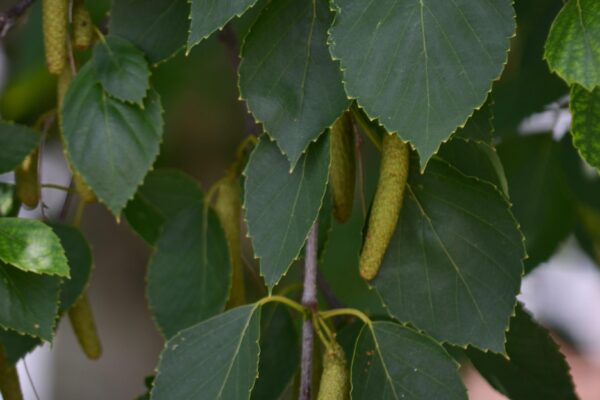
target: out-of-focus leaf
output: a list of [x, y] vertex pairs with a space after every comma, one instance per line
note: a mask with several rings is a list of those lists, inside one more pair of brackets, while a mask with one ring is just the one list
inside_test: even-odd
[[40, 141], [41, 137], [39, 133], [28, 127], [7, 122], [0, 122], [0, 174], [14, 170], [23, 160], [27, 156], [37, 147]]

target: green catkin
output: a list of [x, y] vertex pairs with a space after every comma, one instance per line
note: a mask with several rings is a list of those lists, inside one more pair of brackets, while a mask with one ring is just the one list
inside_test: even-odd
[[55, 75], [59, 75], [63, 70], [66, 63], [67, 53], [66, 40], [67, 36], [68, 0], [43, 0], [42, 6], [43, 10], [42, 21], [46, 62], [48, 67], [49, 72]]
[[401, 141], [396, 134], [385, 134], [383, 140], [380, 174], [369, 220], [367, 234], [360, 257], [360, 275], [367, 280], [372, 280], [377, 275], [382, 260], [395, 229], [401, 210], [405, 188], [409, 170], [409, 146]]
[[83, 0], [76, 0], [73, 5], [72, 15], [73, 37], [73, 46], [78, 49], [86, 49], [91, 45], [94, 33], [92, 21], [89, 13], [86, 8]]
[[0, 345], [0, 392], [4, 400], [22, 400], [23, 398], [18, 375], [15, 365], [10, 362], [7, 358], [4, 348]]
[[[57, 80], [57, 110], [61, 136], [62, 139], [62, 111], [65, 95], [72, 80], [73, 76], [71, 70], [68, 65], [65, 65]], [[92, 203], [97, 200], [92, 190], [86, 185], [78, 171], [70, 165], [69, 166], [73, 175], [73, 182], [76, 190], [82, 201], [86, 203]]]
[[39, 149], [35, 149], [32, 153], [25, 158], [21, 164], [15, 171], [16, 191], [18, 197], [22, 204], [31, 209], [35, 208], [38, 204], [40, 199], [40, 186], [38, 176], [38, 167]]
[[101, 345], [94, 321], [93, 315], [86, 295], [84, 293], [69, 310], [68, 313], [74, 332], [82, 349], [88, 358], [95, 360], [101, 356], [102, 350]]
[[333, 206], [333, 214], [337, 221], [343, 223], [348, 219], [352, 212], [355, 187], [355, 168], [354, 135], [352, 119], [350, 112], [345, 112], [333, 125], [330, 130], [331, 137], [330, 146], [331, 156], [330, 173], [330, 189]]
[[332, 350], [325, 350], [323, 357], [323, 370], [321, 378], [317, 400], [344, 400], [348, 399], [349, 391], [349, 377], [345, 355], [343, 350], [340, 345], [336, 343], [332, 343]]
[[229, 298], [227, 304], [227, 308], [233, 308], [242, 305], [246, 303], [244, 276], [241, 257], [241, 230], [240, 226], [241, 212], [241, 189], [237, 175], [229, 173], [222, 181], [217, 184], [218, 196], [214, 208], [218, 216], [224, 231], [228, 244], [230, 259], [232, 270], [232, 281]]

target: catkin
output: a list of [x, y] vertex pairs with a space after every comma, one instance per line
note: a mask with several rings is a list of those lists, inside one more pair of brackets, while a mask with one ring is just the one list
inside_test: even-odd
[[10, 362], [7, 358], [4, 348], [0, 345], [0, 392], [4, 400], [22, 400], [23, 398], [18, 375], [15, 365]]
[[333, 214], [337, 221], [343, 223], [348, 219], [352, 212], [355, 187], [355, 164], [354, 141], [354, 134], [352, 121], [350, 113], [346, 111], [333, 125], [330, 130], [331, 137], [330, 144], [331, 157], [330, 172], [330, 189], [333, 207]]
[[46, 62], [50, 73], [58, 75], [62, 72], [66, 63], [67, 51], [66, 44], [68, 9], [68, 0], [44, 0], [42, 5], [43, 11], [42, 21]]
[[321, 378], [317, 400], [344, 400], [348, 398], [349, 390], [349, 378], [345, 355], [343, 349], [337, 343], [333, 343], [333, 350], [326, 350], [323, 356], [323, 370]]
[[218, 196], [214, 207], [224, 231], [228, 245], [231, 265], [232, 269], [232, 280], [229, 298], [227, 304], [227, 308], [232, 308], [246, 303], [245, 288], [243, 271], [241, 259], [241, 245], [240, 240], [241, 232], [240, 228], [241, 208], [241, 190], [239, 182], [236, 175], [229, 173], [218, 185]]
[[360, 257], [360, 275], [367, 280], [371, 280], [377, 275], [382, 260], [395, 229], [401, 210], [405, 188], [409, 170], [409, 146], [402, 142], [396, 134], [385, 134], [383, 140], [380, 174], [369, 220], [367, 234]]
[[73, 5], [72, 17], [73, 35], [73, 47], [80, 49], [86, 49], [91, 45], [93, 37], [93, 24], [89, 13], [86, 8], [83, 0], [76, 0]]
[[19, 167], [15, 171], [15, 176], [17, 197], [18, 197], [22, 204], [31, 209], [35, 208], [38, 204], [40, 199], [40, 186], [38, 176], [38, 169], [39, 149], [36, 148], [33, 152], [24, 159]]
[[87, 357], [94, 360], [99, 358], [102, 352], [101, 345], [96, 329], [91, 309], [87, 297], [84, 293], [69, 310], [68, 313], [74, 332], [83, 351]]

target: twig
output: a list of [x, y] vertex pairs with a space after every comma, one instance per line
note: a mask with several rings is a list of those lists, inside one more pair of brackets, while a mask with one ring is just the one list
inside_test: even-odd
[[[227, 24], [218, 34], [218, 38], [224, 45], [227, 50], [231, 66], [236, 81], [240, 63], [240, 59], [239, 55], [240, 49], [237, 38], [230, 24]], [[259, 128], [251, 114], [249, 112], [245, 103], [243, 101], [244, 120], [246, 135], [257, 135], [260, 133]]]
[[[310, 231], [305, 248], [305, 259], [304, 286], [302, 298], [302, 305], [313, 312], [316, 310], [317, 300], [317, 260], [318, 238], [318, 222], [315, 222]], [[301, 365], [300, 396], [299, 400], [311, 400], [312, 361], [314, 341], [314, 332], [311, 318], [305, 318], [302, 331], [303, 337], [302, 342]]]
[[18, 0], [14, 5], [4, 12], [0, 13], [0, 38], [5, 37], [10, 30], [16, 23], [20, 16], [22, 16], [28, 8], [32, 5], [35, 0]]

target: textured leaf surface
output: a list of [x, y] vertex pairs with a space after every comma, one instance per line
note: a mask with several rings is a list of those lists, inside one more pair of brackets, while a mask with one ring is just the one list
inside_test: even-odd
[[595, 89], [591, 92], [580, 86], [576, 85], [571, 88], [570, 107], [572, 118], [571, 132], [573, 136], [573, 143], [585, 160], [591, 165], [600, 170], [600, 88]]
[[444, 140], [466, 121], [475, 108], [482, 105], [494, 80], [500, 75], [507, 57], [509, 41], [515, 30], [514, 11], [510, 0], [479, 1], [475, 0], [389, 0], [365, 2], [360, 0], [334, 0], [339, 10], [330, 37], [332, 55], [341, 62], [347, 94], [358, 102], [370, 117], [375, 118], [390, 132], [398, 132], [399, 136], [416, 146], [423, 167]]
[[40, 274], [56, 275], [69, 278], [69, 266], [59, 239], [48, 226], [37, 220], [17, 218], [0, 218], [0, 260], [24, 271], [28, 271]]
[[170, 57], [184, 47], [189, 29], [189, 14], [190, 6], [188, 1], [176, 0], [118, 0], [113, 2], [110, 18], [109, 32], [114, 35], [119, 36], [128, 40], [145, 52], [151, 63], [156, 63]]
[[246, 99], [249, 109], [259, 121], [263, 122], [266, 131], [277, 143], [294, 167], [310, 143], [335, 121], [348, 104], [344, 93], [339, 65], [332, 60], [326, 45], [327, 32], [333, 18], [326, 1], [311, 1], [279, 0], [268, 5], [253, 26], [244, 43], [240, 68], [240, 89], [242, 97]]
[[39, 143], [41, 138], [39, 133], [25, 126], [15, 124], [7, 122], [0, 122], [0, 174], [11, 171], [17, 167], [23, 160], [26, 156], [30, 154]]
[[96, 76], [106, 91], [113, 96], [124, 101], [141, 104], [149, 88], [149, 83], [150, 71], [143, 52], [126, 40], [115, 36], [107, 36], [104, 41], [99, 41], [94, 48], [93, 55], [93, 63], [95, 70]]
[[228, 21], [237, 16], [240, 16], [257, 2], [257, 0], [231, 0], [227, 1], [217, 0], [191, 0], [191, 24], [187, 47], [188, 51], [205, 39], [218, 29], [222, 28]]
[[547, 330], [535, 323], [527, 313], [519, 306], [516, 311], [516, 315], [511, 319], [510, 329], [507, 335], [507, 353], [509, 360], [498, 354], [487, 353], [471, 348], [467, 349], [466, 353], [474, 365], [495, 389], [513, 400], [545, 399], [552, 400], [573, 400], [578, 398], [569, 371], [569, 367], [557, 344], [553, 340]]
[[289, 309], [282, 305], [274, 303], [263, 306], [261, 322], [260, 356], [258, 377], [253, 389], [251, 398], [255, 400], [276, 400], [280, 399], [284, 390], [290, 382], [299, 366], [300, 345], [298, 335]]
[[107, 95], [94, 77], [92, 64], [88, 63], [80, 71], [71, 84], [66, 95], [63, 110], [63, 126], [65, 143], [70, 160], [100, 200], [108, 206], [112, 213], [118, 216], [128, 201], [133, 196], [158, 154], [163, 131], [162, 111], [159, 96], [155, 91], [150, 91], [142, 109], [136, 105], [124, 103]]
[[523, 268], [524, 247], [522, 238], [507, 202], [500, 192], [490, 184], [464, 176], [444, 162], [432, 159], [425, 174], [420, 176], [417, 168], [413, 168], [398, 225], [383, 261], [380, 272], [373, 282], [392, 315], [403, 322], [409, 322], [438, 340], [460, 345], [469, 344], [496, 352], [504, 352], [505, 332], [515, 305]]
[[395, 399], [446, 399], [451, 400], [468, 398], [458, 372], [458, 365], [441, 346], [431, 339], [410, 329], [391, 322], [374, 322], [372, 334], [367, 327], [363, 327], [356, 344], [352, 365], [352, 399]]
[[0, 326], [6, 329], [10, 329], [49, 341], [52, 339], [55, 319], [58, 309], [58, 305], [60, 285], [60, 279], [56, 277], [25, 272], [21, 270], [0, 262]]
[[70, 279], [63, 280], [61, 288], [60, 299], [60, 308], [61, 312], [68, 310], [82, 294], [87, 286], [90, 278], [92, 266], [92, 255], [90, 247], [80, 230], [72, 226], [59, 224], [54, 224], [50, 226], [54, 232], [59, 238], [66, 255], [70, 269]]
[[600, 85], [600, 3], [596, 0], [569, 0], [561, 10], [553, 23], [546, 43], [544, 55], [549, 65], [550, 69], [570, 84], [579, 84], [590, 90]]
[[16, 193], [16, 185], [7, 183], [0, 182], [0, 217], [16, 217], [18, 214], [20, 206], [21, 205]]
[[525, 270], [529, 271], [550, 257], [556, 249], [561, 241], [565, 239], [570, 232], [573, 225], [574, 211], [573, 201], [564, 172], [561, 168], [561, 145], [553, 141], [551, 135], [537, 135], [526, 137], [517, 137], [505, 141], [498, 146], [498, 151], [507, 176], [514, 214], [518, 221], [526, 239], [528, 258], [525, 262]]
[[166, 223], [148, 267], [147, 286], [147, 295], [151, 311], [160, 329], [168, 339], [181, 330], [223, 311], [229, 293], [231, 269], [226, 239], [216, 216], [212, 210], [203, 211], [202, 204], [198, 205], [182, 212]]
[[258, 371], [259, 351], [260, 309], [251, 304], [233, 309], [189, 328], [168, 341], [162, 353], [151, 398], [155, 400], [220, 399], [248, 399]]
[[160, 169], [150, 172], [146, 177], [143, 184], [138, 190], [133, 200], [129, 202], [124, 211], [124, 215], [130, 225], [148, 244], [153, 245], [156, 241], [165, 222], [173, 218], [180, 212], [192, 206], [202, 204], [202, 194], [196, 181], [191, 177], [178, 170]]
[[249, 232], [256, 256], [260, 259], [260, 270], [269, 288], [273, 287], [286, 272], [293, 260], [297, 258], [313, 223], [317, 217], [326, 191], [329, 165], [329, 137], [325, 134], [319, 141], [312, 145], [292, 173], [289, 173], [289, 163], [279, 150], [276, 144], [263, 135], [252, 154], [245, 171], [245, 194], [244, 205]]

